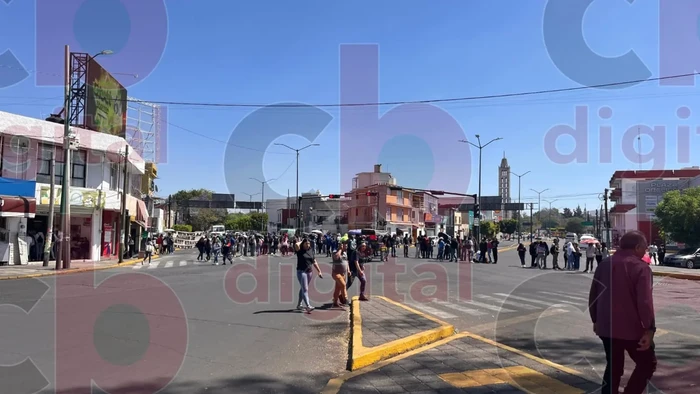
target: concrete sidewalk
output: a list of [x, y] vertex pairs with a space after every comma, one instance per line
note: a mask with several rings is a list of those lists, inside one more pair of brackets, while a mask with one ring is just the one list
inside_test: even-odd
[[[117, 259], [112, 259], [94, 262], [92, 261], [85, 261], [75, 260], [71, 261], [71, 269], [55, 270], [55, 261], [50, 261], [48, 267], [43, 267], [41, 262], [32, 262], [26, 265], [8, 265], [0, 266], [0, 280], [21, 279], [57, 275], [83, 272], [101, 270], [133, 265], [141, 262], [143, 258], [133, 258], [135, 259], [124, 260], [120, 265]], [[156, 260], [160, 258], [160, 255], [154, 255], [151, 259]]]
[[661, 276], [674, 278], [678, 279], [695, 280], [700, 280], [700, 270], [684, 268], [673, 267], [654, 265], [650, 265], [654, 276]]
[[422, 313], [402, 304], [380, 296], [373, 296], [369, 302], [360, 302], [357, 297], [353, 297], [351, 319], [352, 325], [349, 354], [349, 370], [356, 370], [452, 335], [455, 331], [453, 326]]
[[599, 383], [590, 381], [577, 371], [551, 362], [473, 334], [461, 333], [362, 369], [331, 380], [323, 392], [324, 394], [351, 393], [487, 393], [580, 394], [594, 392], [600, 387]]

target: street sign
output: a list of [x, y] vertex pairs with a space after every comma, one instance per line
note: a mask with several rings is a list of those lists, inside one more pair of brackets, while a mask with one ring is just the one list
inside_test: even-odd
[[480, 218], [476, 217], [473, 220], [474, 226], [479, 226], [480, 224]]
[[585, 221], [581, 223], [583, 227], [584, 226], [592, 226], [595, 224], [591, 221]]

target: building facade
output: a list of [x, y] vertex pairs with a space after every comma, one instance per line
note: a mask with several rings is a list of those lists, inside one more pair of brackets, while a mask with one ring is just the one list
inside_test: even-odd
[[[498, 186], [499, 193], [499, 197], [501, 197], [501, 203], [504, 205], [511, 202], [511, 171], [504, 151], [504, 155], [498, 168], [499, 181]], [[501, 219], [507, 219], [512, 216], [509, 212], [505, 210], [505, 206], [503, 206], [500, 213], [499, 211], [495, 216]]]
[[676, 170], [616, 171], [610, 179], [610, 201], [615, 204], [609, 209], [610, 231], [610, 239], [615, 247], [619, 238], [627, 232], [637, 230], [645, 234], [649, 241], [656, 243], [659, 239], [658, 229], [654, 224], [654, 209], [663, 198], [664, 194], [672, 190], [680, 190], [690, 187], [700, 182], [700, 168], [694, 167]]
[[[141, 184], [146, 164], [134, 149], [129, 149], [129, 154], [125, 157], [127, 143], [124, 138], [78, 128], [70, 128], [76, 140], [71, 162], [71, 189], [68, 198], [71, 208], [69, 235], [71, 259], [92, 261], [115, 257], [121, 237], [121, 198], [123, 190], [127, 191], [127, 212], [130, 223], [126, 227], [136, 241], [148, 224], [148, 212], [141, 198]], [[0, 212], [0, 224], [3, 234], [0, 244], [0, 262], [15, 264], [42, 260], [47, 236], [51, 186], [50, 171], [52, 160], [54, 164], [54, 235], [58, 234], [60, 223], [59, 217], [64, 169], [65, 165], [62, 144], [64, 129], [63, 125], [4, 112], [0, 112], [0, 156], [0, 184], [11, 185], [0, 190], [9, 201], [20, 199], [23, 212]], [[50, 258], [55, 258], [55, 247]], [[8, 209], [18, 204], [10, 203]], [[29, 195], [32, 185], [34, 192]]]

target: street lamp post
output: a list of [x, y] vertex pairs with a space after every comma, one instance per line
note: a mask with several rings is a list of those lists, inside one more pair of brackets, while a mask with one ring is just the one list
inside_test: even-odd
[[[478, 142], [478, 145], [466, 140], [459, 140], [458, 142], [466, 143], [471, 145], [479, 149], [479, 159], [478, 182], [478, 199], [477, 199], [480, 210], [481, 208], [481, 189], [482, 167], [482, 151], [485, 147], [494, 142], [503, 139], [500, 137], [494, 138], [485, 144], [481, 144], [480, 135], [476, 134], [475, 136]], [[479, 218], [479, 226], [477, 226], [477, 243], [480, 239], [480, 228], [481, 218]]]
[[[263, 181], [262, 181], [256, 178], [251, 177], [250, 180], [258, 181], [261, 185], [261, 208], [264, 214], [265, 212], [265, 201], [264, 197], [265, 195], [264, 193], [266, 184], [275, 180], [277, 179], [275, 178], [269, 180]], [[261, 231], [265, 231], [265, 228], [266, 224], [267, 223], [263, 224], [262, 225]]]
[[252, 194], [244, 192], [243, 193], [243, 194], [249, 196], [249, 200], [251, 204], [252, 207], [252, 199], [253, 197], [258, 195], [262, 193], [256, 193]]
[[541, 194], [549, 190], [550, 189], [545, 189], [541, 191], [538, 191], [534, 189], [529, 189], [532, 191], [538, 194], [538, 219], [540, 222], [540, 226], [541, 224], [541, 214], [540, 216], [541, 208]]
[[293, 148], [285, 144], [279, 143], [275, 143], [274, 145], [286, 147], [286, 148], [296, 152], [296, 195], [297, 203], [296, 214], [297, 212], [296, 219], [296, 226], [298, 232], [300, 223], [301, 202], [299, 192], [299, 152], [313, 146], [320, 146], [320, 144], [315, 143], [307, 145], [299, 149]]
[[[551, 224], [552, 205], [555, 202], [559, 200], [545, 200], [545, 202], [549, 204], [549, 212], [548, 219]], [[551, 231], [550, 232], [551, 234]]]
[[[518, 205], [520, 209], [521, 199], [521, 178], [531, 172], [532, 171], [528, 171], [522, 174], [517, 174], [513, 172], [510, 173], [518, 177]], [[517, 230], [518, 234], [518, 243], [520, 243], [521, 237], [521, 221], [522, 211], [523, 210], [519, 209], [518, 216]]]

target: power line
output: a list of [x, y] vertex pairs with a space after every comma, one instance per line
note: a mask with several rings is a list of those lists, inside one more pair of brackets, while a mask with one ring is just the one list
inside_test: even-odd
[[194, 102], [146, 100], [151, 103], [165, 105], [192, 106], [219, 107], [270, 108], [302, 108], [309, 107], [326, 108], [380, 106], [412, 104], [430, 104], [473, 101], [530, 96], [588, 90], [640, 84], [640, 83], [682, 78], [699, 75], [696, 73], [687, 73], [676, 75], [608, 83], [588, 86], [582, 86], [566, 88], [540, 90], [488, 95], [459, 97], [439, 99], [411, 100], [401, 101], [376, 102], [370, 103], [298, 104], [293, 103], [285, 104], [255, 104], [233, 103]]
[[220, 140], [209, 136], [205, 134], [192, 130], [176, 124], [170, 122], [166, 122], [168, 125], [189, 133], [223, 144], [232, 146], [238, 148], [253, 151], [272, 154], [285, 155], [293, 155], [293, 153], [281, 152], [271, 152], [261, 149], [254, 148], [241, 145], [233, 143], [229, 141]]

